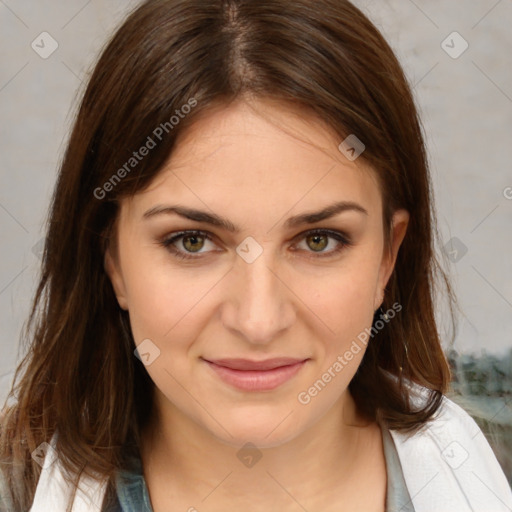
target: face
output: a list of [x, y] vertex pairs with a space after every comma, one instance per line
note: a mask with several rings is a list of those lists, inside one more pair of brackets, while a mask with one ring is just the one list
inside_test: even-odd
[[122, 202], [117, 227], [117, 250], [106, 252], [105, 264], [121, 308], [128, 310], [134, 339], [149, 374], [156, 386], [156, 406], [172, 420], [189, 421], [226, 443], [239, 446], [249, 440], [261, 447], [275, 446], [295, 438], [348, 399], [348, 385], [362, 359], [366, 346], [358, 341], [359, 351], [354, 350], [354, 339], [372, 325], [374, 311], [379, 306], [409, 219], [406, 211], [397, 211], [393, 218], [392, 252], [385, 252], [381, 194], [373, 170], [360, 158], [350, 162], [338, 149], [339, 140], [317, 120], [271, 101], [241, 102], [208, 114], [183, 133], [170, 159], [147, 189]]

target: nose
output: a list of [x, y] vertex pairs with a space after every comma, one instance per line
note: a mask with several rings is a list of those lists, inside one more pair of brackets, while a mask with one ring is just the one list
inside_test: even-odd
[[286, 276], [280, 275], [276, 265], [273, 265], [265, 250], [254, 262], [248, 263], [238, 256], [230, 276], [230, 299], [224, 305], [222, 312], [223, 325], [252, 344], [259, 345], [267, 344], [282, 335], [295, 321], [296, 316], [293, 295], [286, 280]]

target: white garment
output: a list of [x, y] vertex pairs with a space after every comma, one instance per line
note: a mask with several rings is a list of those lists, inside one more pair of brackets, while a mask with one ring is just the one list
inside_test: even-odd
[[[416, 512], [512, 512], [512, 493], [505, 476], [490, 446], [477, 424], [463, 409], [444, 396], [443, 402], [432, 421], [412, 436], [394, 431], [390, 431], [396, 446], [409, 494]], [[42, 471], [30, 512], [65, 512], [69, 492], [63, 479], [59, 463], [57, 459], [52, 465]], [[85, 492], [78, 492], [74, 503], [73, 512], [100, 512], [107, 483], [101, 484], [94, 480], [83, 478], [81, 484]]]

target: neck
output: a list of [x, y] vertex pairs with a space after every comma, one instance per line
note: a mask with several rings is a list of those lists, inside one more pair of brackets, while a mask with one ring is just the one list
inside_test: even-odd
[[195, 496], [197, 505], [200, 499], [228, 503], [252, 503], [255, 510], [268, 508], [269, 504], [281, 503], [295, 496], [325, 496], [325, 488], [335, 488], [338, 495], [346, 491], [347, 496], [354, 495], [354, 489], [360, 486], [361, 475], [369, 474], [368, 459], [375, 459], [375, 450], [382, 452], [380, 428], [374, 423], [365, 421], [359, 413], [352, 397], [347, 390], [333, 407], [311, 427], [294, 438], [274, 447], [257, 449], [261, 458], [251, 467], [253, 452], [240, 452], [243, 443], [233, 446], [220, 440], [174, 407], [165, 397], [155, 390], [155, 413], [150, 423], [142, 435], [141, 453], [146, 481], [152, 497], [159, 496], [160, 502], [177, 503], [180, 495]]

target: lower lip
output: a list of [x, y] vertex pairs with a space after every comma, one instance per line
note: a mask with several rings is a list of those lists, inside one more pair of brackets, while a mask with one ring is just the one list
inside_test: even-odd
[[295, 364], [280, 367], [270, 370], [237, 370], [221, 366], [211, 362], [206, 361], [209, 365], [223, 381], [239, 389], [246, 391], [267, 391], [272, 390], [283, 384], [289, 380], [300, 371], [306, 361], [302, 361]]

